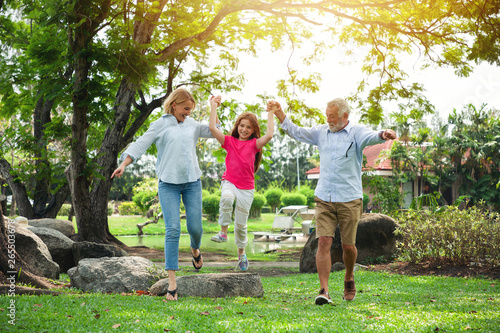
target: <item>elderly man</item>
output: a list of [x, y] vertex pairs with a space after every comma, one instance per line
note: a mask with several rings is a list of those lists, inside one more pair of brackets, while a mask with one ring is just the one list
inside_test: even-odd
[[277, 107], [276, 114], [285, 133], [296, 140], [310, 144], [317, 145], [320, 153], [320, 177], [315, 191], [316, 213], [316, 236], [318, 240], [318, 247], [316, 255], [316, 262], [320, 285], [319, 295], [314, 299], [317, 305], [332, 303], [328, 290], [328, 282], [331, 269], [331, 261], [330, 250], [337, 225], [340, 230], [345, 269], [343, 300], [352, 301], [356, 295], [356, 290], [354, 280], [354, 267], [357, 257], [357, 250], [355, 243], [358, 223], [362, 213], [362, 189], [361, 172], [363, 157], [363, 149], [367, 146], [380, 143], [384, 140], [397, 138], [394, 130], [374, 131], [360, 125], [352, 125], [349, 120], [350, 108], [344, 99], [338, 98], [327, 103], [326, 114], [328, 124], [307, 128], [300, 127], [291, 122], [286, 116], [278, 102], [273, 102], [270, 107]]

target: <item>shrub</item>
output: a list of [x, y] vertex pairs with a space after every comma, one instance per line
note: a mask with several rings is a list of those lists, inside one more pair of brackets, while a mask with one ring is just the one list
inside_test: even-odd
[[283, 191], [279, 188], [275, 187], [271, 187], [265, 191], [264, 195], [266, 199], [267, 205], [271, 206], [271, 210], [274, 214], [276, 212], [276, 208], [281, 204], [281, 196], [283, 195]]
[[281, 200], [284, 206], [295, 205], [306, 205], [307, 201], [307, 197], [302, 194], [298, 193], [287, 193], [282, 195]]
[[109, 216], [113, 215], [114, 211], [114, 203], [108, 203], [107, 208], [107, 215]]
[[315, 196], [315, 191], [307, 185], [303, 185], [300, 189], [298, 193], [299, 193], [305, 196], [307, 200], [307, 204], [309, 208], [313, 208], [315, 204], [315, 200], [314, 202]]
[[397, 245], [400, 253], [400, 258], [416, 264], [430, 261], [432, 264], [449, 263], [456, 265], [467, 265], [472, 262], [478, 265], [494, 267], [500, 265], [500, 219], [499, 214], [488, 211], [479, 206], [474, 206], [464, 210], [460, 210], [455, 206], [444, 206], [437, 212], [411, 210], [401, 213], [397, 217], [400, 227], [395, 231], [399, 238]]
[[138, 208], [134, 202], [129, 202], [122, 202], [118, 209], [120, 215], [137, 215], [141, 213], [140, 209]]
[[216, 195], [212, 194], [209, 195], [203, 198], [202, 202], [203, 208], [203, 212], [208, 215], [208, 220], [211, 221], [216, 221], [219, 211], [220, 197]]
[[367, 210], [368, 205], [369, 201], [369, 196], [365, 193], [363, 193], [363, 212], [366, 212]]
[[264, 195], [263, 195], [259, 193], [255, 193], [254, 195], [254, 199], [251, 206], [250, 211], [250, 216], [256, 218], [261, 216], [261, 211], [266, 201]]
[[149, 210], [150, 206], [158, 202], [157, 195], [158, 194], [157, 181], [155, 178], [149, 178], [142, 181], [136, 185], [133, 189], [134, 194], [132, 199], [137, 206], [141, 211], [144, 214]]

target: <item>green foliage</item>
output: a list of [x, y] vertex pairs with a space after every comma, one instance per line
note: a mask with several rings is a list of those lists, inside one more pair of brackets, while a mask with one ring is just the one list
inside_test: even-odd
[[69, 216], [70, 211], [71, 207], [71, 204], [63, 204], [57, 215], [60, 216]]
[[484, 106], [478, 109], [472, 105], [468, 105], [459, 113], [455, 110], [449, 117], [448, 121], [452, 126], [452, 134], [449, 140], [450, 160], [462, 184], [459, 190], [460, 195], [469, 195], [473, 205], [482, 200], [493, 207], [498, 211], [500, 207], [500, 191], [495, 187], [500, 180], [500, 112], [496, 110], [489, 110]]
[[305, 195], [298, 193], [286, 193], [281, 196], [281, 201], [284, 206], [295, 205], [306, 205], [307, 201], [307, 199]]
[[220, 198], [221, 197], [214, 194], [210, 194], [210, 195], [203, 197], [202, 202], [203, 208], [203, 212], [208, 215], [208, 220], [211, 221], [216, 221], [219, 212]]
[[264, 193], [264, 195], [266, 199], [267, 204], [272, 207], [271, 208], [272, 212], [274, 213], [276, 212], [276, 208], [281, 204], [281, 198], [283, 194], [283, 190], [277, 187], [269, 187]]
[[262, 194], [256, 192], [254, 193], [254, 197], [250, 210], [250, 217], [256, 218], [261, 216], [261, 212], [262, 208], [266, 202], [265, 196]]
[[307, 204], [309, 208], [313, 208], [315, 204], [314, 197], [315, 199], [315, 190], [310, 187], [311, 186], [305, 185], [301, 185], [301, 187], [299, 191], [297, 192], [305, 196], [307, 201], [306, 205]]
[[141, 209], [133, 202], [122, 202], [118, 207], [119, 214], [124, 216], [127, 215], [137, 215], [142, 213]]
[[363, 193], [363, 211], [365, 212], [367, 209], [369, 202], [369, 196], [365, 193]]
[[368, 181], [370, 188], [370, 193], [374, 194], [373, 201], [372, 199], [373, 212], [389, 213], [401, 208], [403, 198], [401, 194], [399, 189], [399, 185], [394, 178], [385, 178], [381, 176], [375, 175], [373, 176], [364, 176]]
[[157, 180], [154, 178], [147, 178], [136, 185], [133, 189], [134, 195], [132, 199], [138, 208], [144, 213], [146, 213], [152, 205], [158, 202], [158, 197]]
[[437, 212], [411, 210], [407, 212], [400, 213], [397, 217], [399, 227], [396, 232], [399, 237], [398, 244], [401, 259], [417, 264], [425, 262], [431, 262], [435, 264], [448, 263], [459, 265], [467, 265], [471, 263], [487, 267], [497, 267], [500, 263], [500, 218], [498, 213], [486, 210], [481, 206], [473, 206], [462, 211], [456, 206], [447, 206]]
[[434, 212], [438, 209], [439, 205], [435, 195], [431, 194], [423, 194], [423, 195], [413, 198], [412, 202], [410, 206], [410, 209], [417, 210], [421, 210], [425, 208], [423, 207], [429, 207], [432, 212]]

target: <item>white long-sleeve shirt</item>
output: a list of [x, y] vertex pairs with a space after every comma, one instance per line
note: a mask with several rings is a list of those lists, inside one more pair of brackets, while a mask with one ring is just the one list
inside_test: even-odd
[[291, 137], [302, 142], [318, 146], [320, 157], [320, 174], [318, 183], [314, 194], [320, 199], [327, 202], [348, 202], [363, 197], [361, 173], [363, 160], [363, 149], [367, 146], [383, 142], [379, 135], [380, 131], [374, 131], [360, 125], [352, 125], [350, 121], [345, 128], [339, 131], [334, 133], [330, 131], [328, 125], [321, 125], [309, 128], [303, 128], [295, 125], [287, 116], [280, 127]]

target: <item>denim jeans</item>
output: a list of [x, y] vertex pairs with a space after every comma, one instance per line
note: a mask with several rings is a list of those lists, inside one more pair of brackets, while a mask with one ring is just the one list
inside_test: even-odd
[[185, 207], [187, 228], [191, 242], [190, 246], [194, 249], [199, 249], [201, 245], [201, 240], [203, 232], [202, 225], [202, 203], [201, 180], [182, 184], [172, 184], [159, 181], [158, 192], [161, 206], [165, 223], [165, 270], [178, 270], [179, 252], [179, 240], [181, 232], [180, 221], [180, 203], [181, 197]]

